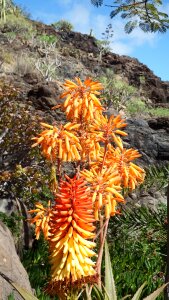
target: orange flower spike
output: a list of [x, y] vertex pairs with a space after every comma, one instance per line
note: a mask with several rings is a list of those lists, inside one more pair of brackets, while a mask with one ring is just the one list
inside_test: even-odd
[[52, 215], [50, 223], [50, 253], [50, 262], [52, 266], [51, 271], [51, 280], [48, 289], [49, 294], [56, 295], [58, 291], [58, 286], [70, 283], [70, 285], [75, 282], [81, 281], [88, 282], [91, 278], [96, 276], [96, 272], [94, 268], [95, 264], [90, 258], [96, 255], [92, 249], [95, 247], [95, 243], [88, 240], [94, 238], [95, 234], [92, 232], [96, 229], [93, 225], [94, 220], [92, 200], [90, 194], [90, 190], [86, 185], [84, 178], [77, 179], [75, 176], [72, 180], [67, 175], [66, 177], [67, 181], [61, 181], [58, 195], [56, 196], [55, 203], [56, 203], [52, 211]]
[[100, 94], [99, 90], [103, 90], [103, 88], [102, 84], [98, 82], [94, 82], [89, 78], [87, 78], [83, 83], [79, 78], [75, 78], [75, 79], [77, 83], [75, 83], [67, 79], [63, 85], [66, 91], [61, 95], [61, 98], [67, 97], [63, 105], [66, 114], [68, 119], [72, 120], [76, 120], [76, 122], [88, 121], [86, 122], [88, 122], [94, 119], [96, 115], [98, 110], [103, 112], [103, 108], [99, 100], [96, 96], [96, 95], [100, 95]]
[[71, 161], [80, 160], [80, 156], [79, 152], [81, 148], [78, 137], [75, 134], [75, 130], [79, 128], [80, 124], [75, 124], [70, 122], [65, 125], [60, 125], [60, 127], [57, 127], [53, 126], [43, 123], [40, 124], [48, 129], [45, 130], [36, 137], [33, 138], [36, 142], [31, 146], [34, 147], [38, 145], [42, 146], [41, 147], [43, 156], [48, 160], [52, 161], [53, 162], [58, 158], [59, 158], [63, 161]]
[[34, 224], [35, 222], [36, 227], [35, 229], [36, 239], [39, 239], [40, 233], [42, 231], [46, 240], [49, 238], [49, 230], [50, 228], [49, 223], [51, 215], [51, 202], [49, 200], [48, 204], [48, 207], [46, 208], [40, 203], [35, 204], [35, 205], [37, 208], [33, 210], [27, 211], [30, 213], [36, 213], [36, 216], [33, 218], [27, 220], [32, 224]]

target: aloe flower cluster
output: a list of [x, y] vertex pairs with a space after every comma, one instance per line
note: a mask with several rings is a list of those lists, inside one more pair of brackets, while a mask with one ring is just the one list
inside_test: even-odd
[[[123, 193], [124, 189], [133, 190], [139, 184], [143, 182], [145, 174], [144, 170], [135, 164], [133, 160], [141, 156], [136, 149], [124, 149], [121, 137], [128, 135], [123, 131], [127, 124], [123, 118], [119, 115], [108, 118], [104, 115], [104, 108], [99, 97], [103, 87], [100, 82], [95, 82], [88, 78], [83, 82], [78, 78], [75, 78], [75, 82], [66, 80], [63, 86], [65, 90], [61, 97], [66, 99], [61, 107], [65, 113], [68, 121], [65, 125], [55, 126], [43, 123], [40, 124], [45, 128], [38, 136], [33, 138], [34, 142], [33, 147], [39, 146], [44, 157], [51, 163], [53, 183], [51, 187], [55, 200], [49, 202], [47, 206], [43, 207], [42, 203], [37, 203], [35, 209], [30, 211], [36, 215], [28, 221], [36, 224], [35, 233], [38, 240], [41, 230], [49, 244], [49, 260], [51, 264], [51, 276], [46, 291], [51, 295], [59, 295], [60, 299], [68, 299], [69, 293], [73, 286], [77, 288], [88, 283], [91, 284], [97, 281], [100, 276], [99, 269], [103, 246], [107, 228], [104, 223], [108, 224], [109, 218], [119, 212], [118, 203], [125, 203], [124, 195]], [[66, 175], [62, 176], [61, 168], [65, 162], [75, 162], [77, 166], [76, 173], [72, 179]], [[100, 235], [100, 249], [97, 256], [95, 248], [95, 238]], [[98, 234], [96, 228], [96, 222], [101, 225]], [[60, 177], [58, 183], [56, 179], [56, 172]]]

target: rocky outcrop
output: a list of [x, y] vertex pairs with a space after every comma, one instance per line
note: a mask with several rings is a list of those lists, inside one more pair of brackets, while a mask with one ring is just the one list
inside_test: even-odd
[[[14, 242], [11, 234], [8, 228], [0, 221], [0, 272], [16, 283], [21, 287], [25, 289], [32, 294], [32, 292], [28, 276], [16, 252]], [[14, 294], [14, 299], [17, 300], [21, 300], [23, 299], [13, 288], [5, 279], [0, 276], [0, 299], [3, 300], [7, 300], [9, 295], [13, 292]]]
[[[138, 88], [142, 89], [143, 93], [151, 99], [153, 103], [164, 102], [169, 102], [169, 82], [164, 82], [158, 77], [145, 65], [141, 63], [136, 59], [128, 56], [121, 56], [114, 53], [108, 52], [102, 56], [102, 60], [99, 62], [99, 51], [96, 39], [89, 35], [83, 34], [76, 32], [56, 32], [52, 27], [43, 25], [43, 30], [48, 34], [58, 34], [61, 38], [61, 42], [63, 46], [66, 44], [68, 48], [79, 50], [83, 53], [82, 57], [79, 56], [79, 60], [82, 59], [84, 64], [93, 72], [101, 73], [108, 68], [108, 69], [112, 69], [113, 72], [122, 76], [132, 85]], [[85, 57], [85, 52], [86, 54], [86, 60]]]
[[[162, 118], [156, 119], [152, 120], [130, 119], [127, 120], [128, 125], [127, 128], [128, 136], [123, 139], [127, 143], [126, 146], [133, 147], [139, 150], [142, 155], [142, 159], [138, 159], [145, 165], [150, 165], [169, 161], [169, 124], [165, 126], [159, 125], [159, 127], [152, 124], [158, 124], [162, 123]], [[167, 124], [167, 121], [164, 123]]]

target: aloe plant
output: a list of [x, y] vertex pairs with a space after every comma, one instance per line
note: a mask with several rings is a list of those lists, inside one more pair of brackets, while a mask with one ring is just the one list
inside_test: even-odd
[[[99, 298], [97, 299], [101, 300], [103, 299], [106, 300], [117, 300], [117, 296], [116, 287], [113, 275], [110, 256], [108, 245], [106, 240], [105, 245], [105, 286], [103, 290], [101, 292], [97, 286], [95, 287], [95, 291], [97, 291]], [[148, 296], [142, 300], [155, 300], [163, 291], [168, 284], [168, 283], [164, 284], [163, 285]], [[137, 300], [141, 299], [141, 295], [143, 290], [147, 283], [145, 281], [136, 292], [132, 298], [131, 300]], [[123, 300], [131, 296], [129, 295], [127, 295], [123, 297]]]

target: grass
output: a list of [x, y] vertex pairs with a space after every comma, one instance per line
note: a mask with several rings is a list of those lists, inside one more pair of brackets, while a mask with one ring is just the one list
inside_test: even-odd
[[158, 107], [156, 108], [149, 108], [144, 101], [139, 98], [137, 99], [138, 98], [134, 99], [133, 99], [127, 102], [126, 107], [126, 111], [130, 116], [134, 117], [142, 115], [142, 116], [145, 115], [149, 117], [149, 116], [154, 117], [169, 117], [169, 108]]
[[160, 107], [156, 108], [152, 108], [147, 110], [150, 115], [151, 113], [151, 116], [162, 117], [169, 117], [169, 108], [163, 108]]

